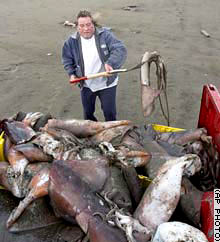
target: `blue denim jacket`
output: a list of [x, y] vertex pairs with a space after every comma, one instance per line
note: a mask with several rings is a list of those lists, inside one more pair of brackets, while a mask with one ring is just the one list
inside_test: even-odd
[[[110, 31], [105, 28], [96, 28], [95, 33], [95, 39], [98, 52], [102, 63], [104, 64], [108, 64], [114, 68], [112, 69], [120, 69], [124, 63], [126, 59], [127, 55], [127, 51], [123, 43], [114, 36], [111, 31]], [[81, 45], [80, 36], [78, 32], [76, 32], [68, 38], [65, 42], [63, 46], [62, 53], [62, 61], [64, 68], [67, 72], [69, 76], [74, 75], [80, 77], [84, 76], [84, 64]], [[110, 85], [114, 81], [117, 76], [117, 74], [107, 77], [107, 81], [106, 86]], [[80, 85], [83, 86], [83, 80]]]

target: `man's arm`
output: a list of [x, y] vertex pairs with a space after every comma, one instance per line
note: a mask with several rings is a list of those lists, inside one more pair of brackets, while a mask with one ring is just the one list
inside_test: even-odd
[[73, 54], [72, 48], [73, 48], [70, 43], [70, 39], [69, 39], [67, 40], [66, 40], [63, 46], [62, 51], [62, 62], [64, 66], [64, 68], [67, 72], [69, 76], [70, 76], [74, 75], [75, 77], [76, 70], [76, 66]]
[[110, 31], [107, 31], [106, 34], [106, 43], [108, 47], [110, 54], [110, 55], [107, 61], [106, 60], [106, 64], [110, 65], [113, 69], [120, 69], [123, 64], [124, 64], [127, 57], [127, 51], [125, 46], [122, 41], [118, 40]]

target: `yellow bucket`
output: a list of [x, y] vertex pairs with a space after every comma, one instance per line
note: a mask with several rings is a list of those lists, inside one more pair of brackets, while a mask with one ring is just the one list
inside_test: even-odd
[[3, 137], [4, 135], [4, 131], [3, 131], [0, 136], [0, 161], [5, 161], [4, 152], [4, 143], [5, 141]]
[[[0, 136], [0, 161], [4, 161], [5, 160], [4, 153], [4, 143], [5, 141], [3, 137], [4, 133], [4, 131], [3, 131]], [[4, 187], [0, 186], [0, 189], [4, 189]]]
[[152, 178], [151, 180], [150, 178], [143, 175], [138, 175], [139, 178], [141, 182], [141, 185], [143, 188], [147, 188], [150, 184], [152, 182]]
[[171, 127], [169, 126], [165, 126], [157, 124], [152, 124], [152, 126], [155, 131], [162, 132], [175, 132], [184, 131], [185, 129]]

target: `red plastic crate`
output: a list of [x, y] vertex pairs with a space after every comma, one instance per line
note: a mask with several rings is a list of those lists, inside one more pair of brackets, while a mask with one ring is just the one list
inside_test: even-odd
[[220, 94], [218, 90], [214, 85], [210, 84], [206, 85], [204, 85], [203, 90], [202, 98], [201, 102], [199, 118], [198, 125], [199, 128], [205, 127], [208, 131], [208, 135], [212, 136], [214, 144], [215, 144], [218, 152], [220, 153]]
[[214, 242], [214, 192], [212, 191], [208, 192], [204, 192], [203, 197], [202, 195], [201, 208], [200, 214], [201, 224], [201, 229], [204, 233], [206, 236], [209, 242]]

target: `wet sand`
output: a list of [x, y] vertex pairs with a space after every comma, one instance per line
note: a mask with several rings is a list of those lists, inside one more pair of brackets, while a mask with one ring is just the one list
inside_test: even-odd
[[[203, 85], [209, 82], [219, 87], [220, 45], [220, 34], [219, 27], [220, 17], [218, 13], [220, 2], [216, 0], [210, 2], [198, 0], [192, 2], [171, 0], [165, 1], [118, 1], [112, 0], [106, 4], [102, 0], [80, 1], [60, 1], [55, 3], [51, 0], [43, 1], [42, 0], [31, 2], [27, 0], [23, 0], [16, 4], [11, 0], [0, 2], [0, 76], [1, 118], [5, 118], [20, 111], [31, 112], [39, 111], [44, 113], [49, 112], [55, 117], [68, 118], [82, 118], [82, 110], [78, 88], [70, 87], [67, 76], [61, 63], [61, 50], [64, 40], [75, 30], [70, 27], [65, 27], [61, 24], [67, 20], [72, 21], [79, 10], [86, 8], [101, 15], [99, 22], [104, 26], [111, 28], [117, 37], [123, 40], [128, 49], [128, 57], [124, 67], [129, 67], [138, 63], [145, 51], [159, 51], [167, 67], [169, 109], [170, 113], [170, 124], [175, 127], [188, 128], [195, 128], [197, 124]], [[138, 123], [151, 122], [166, 124], [158, 104], [151, 118], [144, 118], [141, 111], [140, 98], [140, 74], [137, 70], [132, 72], [121, 74], [118, 89], [117, 103], [118, 107], [118, 119], [129, 119]], [[200, 33], [200, 29], [204, 29], [212, 36], [208, 39]], [[132, 5], [138, 6], [133, 11], [123, 10], [123, 8]], [[98, 103], [97, 112], [98, 119], [104, 120]], [[156, 82], [154, 73], [152, 73], [152, 82]]]
[[[219, 72], [220, 60], [220, 32], [219, 28], [220, 18], [219, 12], [220, 6], [220, 0], [207, 1], [203, 0], [186, 1], [182, 0], [165, 0], [132, 1], [127, 0], [121, 1], [111, 0], [107, 2], [101, 0], [81, 1], [77, 0], [73, 1], [67, 0], [63, 1], [41, 0], [35, 1], [23, 0], [17, 1], [9, 0], [0, 2], [0, 90], [1, 106], [0, 119], [7, 118], [20, 111], [51, 113], [54, 117], [67, 119], [72, 118], [82, 119], [82, 110], [78, 87], [72, 88], [68, 82], [68, 78], [61, 63], [61, 49], [64, 41], [75, 29], [70, 27], [64, 27], [62, 23], [67, 20], [72, 21], [80, 9], [86, 9], [100, 13], [99, 23], [104, 26], [110, 27], [117, 37], [123, 40], [128, 49], [128, 57], [124, 67], [129, 67], [139, 63], [145, 51], [158, 51], [164, 60], [167, 70], [167, 77], [168, 85], [167, 89], [170, 115], [170, 126], [189, 129], [197, 127], [203, 85], [209, 83], [213, 84], [220, 88]], [[117, 95], [118, 119], [129, 119], [138, 124], [151, 123], [167, 124], [161, 112], [158, 100], [155, 111], [151, 117], [144, 118], [141, 111], [140, 86], [140, 73], [138, 69], [132, 72], [121, 74]], [[100, 121], [104, 119], [98, 102], [96, 114]], [[0, 232], [4, 230], [4, 222], [6, 215], [1, 218]], [[200, 33], [202, 28], [210, 34], [210, 39]], [[122, 8], [133, 5], [137, 6], [126, 10]], [[152, 81], [155, 85], [155, 76], [152, 71]], [[1, 241], [10, 241], [4, 236]]]

